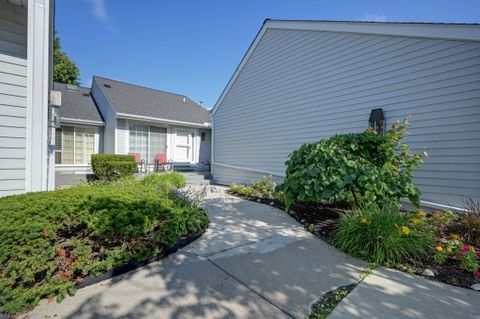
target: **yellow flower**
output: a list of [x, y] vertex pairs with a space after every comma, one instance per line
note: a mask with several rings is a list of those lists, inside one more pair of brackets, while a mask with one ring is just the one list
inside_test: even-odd
[[451, 234], [450, 233], [449, 238], [454, 240], [459, 238], [459, 235], [455, 234]]
[[366, 225], [370, 224], [370, 221], [366, 218], [362, 218], [360, 222], [362, 224], [368, 224]]
[[401, 232], [406, 235], [409, 235], [411, 231], [410, 232], [410, 228], [406, 226], [402, 226], [401, 228]]
[[447, 250], [448, 253], [451, 253], [452, 252], [452, 248], [450, 247], [448, 247]]
[[436, 250], [440, 252], [443, 251], [443, 247], [440, 245], [436, 247]]
[[416, 215], [421, 218], [426, 217], [427, 214], [425, 213], [426, 212], [420, 209], [417, 213]]
[[414, 225], [417, 225], [421, 223], [421, 220], [417, 218], [412, 218], [411, 220]]

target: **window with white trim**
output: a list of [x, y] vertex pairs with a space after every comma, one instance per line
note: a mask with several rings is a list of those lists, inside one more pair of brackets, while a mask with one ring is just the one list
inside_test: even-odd
[[56, 130], [55, 139], [56, 137], [56, 147], [55, 164], [74, 165], [90, 165], [91, 159], [91, 155], [95, 153], [95, 129], [93, 128], [65, 126], [60, 127], [62, 128]]

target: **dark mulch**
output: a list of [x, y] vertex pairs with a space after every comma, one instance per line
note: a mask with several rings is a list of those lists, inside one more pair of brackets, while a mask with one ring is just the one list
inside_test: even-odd
[[[299, 203], [292, 207], [288, 214], [298, 221], [303, 227], [315, 235], [335, 247], [332, 237], [335, 226], [339, 218], [340, 213], [348, 210], [350, 207], [342, 206], [336, 206], [326, 203], [319, 205]], [[451, 259], [440, 265], [436, 263], [433, 259], [428, 260], [424, 260], [418, 263], [412, 263], [406, 262], [396, 267], [400, 270], [421, 275], [425, 269], [429, 269], [433, 271], [436, 276], [432, 279], [453, 285], [465, 288], [470, 288], [475, 282], [475, 278], [473, 274], [465, 270], [459, 266], [459, 262]], [[271, 199], [266, 199], [254, 197], [244, 199], [272, 206], [284, 210], [283, 204], [278, 201]], [[231, 195], [240, 197], [237, 193]]]

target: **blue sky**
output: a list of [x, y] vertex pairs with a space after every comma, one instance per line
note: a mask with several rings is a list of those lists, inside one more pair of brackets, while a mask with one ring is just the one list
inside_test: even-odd
[[266, 18], [279, 19], [373, 20], [378, 21], [469, 22], [480, 23], [480, 0], [398, 0], [394, 1], [384, 0], [361, 1], [357, 0], [289, 0], [145, 0], [141, 1], [121, 0], [56, 0], [56, 28], [61, 38], [63, 48], [81, 69], [81, 81], [83, 85], [90, 86], [92, 75], [98, 75], [159, 89], [184, 94], [197, 101], [204, 101], [207, 107], [213, 107], [219, 96]]

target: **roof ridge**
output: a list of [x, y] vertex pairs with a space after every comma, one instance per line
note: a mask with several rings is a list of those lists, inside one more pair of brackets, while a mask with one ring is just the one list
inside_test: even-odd
[[139, 85], [123, 81], [112, 79], [96, 75], [94, 75], [93, 78], [98, 78], [111, 81], [120, 83], [136, 87], [146, 89], [157, 92], [169, 94], [178, 96], [179, 97], [183, 97], [187, 98], [196, 104], [200, 106], [202, 106], [200, 104], [186, 95], [157, 89], [141, 85]]
[[79, 85], [73, 84], [69, 84], [56, 81], [54, 81], [54, 84], [62, 85], [66, 86], [69, 85], [73, 85], [77, 86], [77, 87], [82, 89], [91, 90], [91, 87], [87, 87]]
[[456, 22], [430, 22], [426, 21], [422, 22], [416, 21], [385, 21], [349, 20], [325, 20], [319, 19], [321, 20], [309, 19], [272, 19], [268, 18], [264, 20], [264, 25], [268, 21], [274, 22], [278, 21], [279, 22], [308, 22], [331, 23], [360, 23], [383, 24], [417, 24], [424, 25], [422, 24], [431, 25], [460, 25], [475, 26], [480, 25], [480, 23]]

